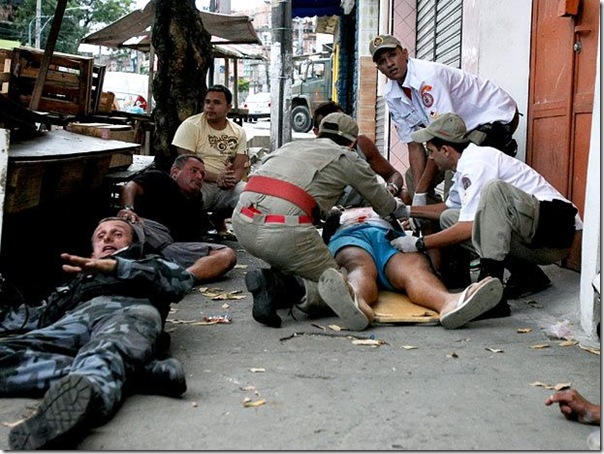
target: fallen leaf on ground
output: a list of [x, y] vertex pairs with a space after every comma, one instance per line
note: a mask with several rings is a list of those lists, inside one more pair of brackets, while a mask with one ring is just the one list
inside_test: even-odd
[[458, 354], [456, 352], [452, 352], [452, 353], [446, 355], [447, 358], [458, 358]]
[[570, 388], [572, 383], [562, 383], [555, 385], [553, 385], [537, 381], [530, 384], [531, 386], [542, 387], [549, 390], [554, 390], [559, 391], [565, 389]]
[[264, 368], [250, 368], [249, 371], [254, 373], [265, 372], [266, 372], [266, 369]]
[[8, 427], [8, 428], [12, 428], [16, 426], [25, 420], [27, 418], [25, 418], [12, 422], [2, 422], [2, 425]]
[[338, 332], [342, 330], [343, 329], [339, 326], [334, 324], [332, 325], [328, 325], [329, 328], [334, 331]]
[[312, 323], [311, 322], [311, 326], [315, 327], [322, 330], [322, 331], [326, 331], [327, 327], [326, 329], [325, 327], [318, 324]]
[[236, 264], [234, 268], [239, 269], [247, 269], [248, 265], [244, 265], [238, 264], [237, 266]]
[[407, 345], [402, 345], [400, 348], [408, 350], [417, 349], [419, 348], [417, 346]]
[[202, 293], [206, 292], [210, 289], [207, 287], [200, 287], [199, 290]]
[[374, 339], [356, 339], [352, 341], [352, 344], [357, 345], [362, 345], [367, 346], [378, 347], [386, 342], [382, 341], [384, 340]]
[[543, 305], [537, 302], [538, 301], [530, 300], [532, 301], [527, 301], [526, 304], [532, 307], [537, 308], [543, 308]]
[[577, 345], [579, 342], [575, 340], [566, 340], [561, 342], [557, 345], [565, 347]]
[[196, 402], [191, 402], [191, 406], [194, 408], [198, 407], [198, 403]]
[[239, 290], [234, 290], [236, 291], [226, 292], [217, 294], [213, 294], [207, 293], [203, 295], [206, 296], [213, 300], [238, 300], [246, 298], [246, 295], [240, 295], [241, 291]]
[[505, 351], [502, 349], [490, 348], [488, 347], [486, 348], [485, 349], [494, 353], [502, 353]]
[[246, 398], [243, 403], [244, 407], [258, 407], [266, 404], [266, 400], [265, 399], [261, 399], [256, 401], [252, 401], [250, 398]]
[[226, 309], [230, 307], [230, 305], [228, 303], [224, 303], [221, 307], [221, 308]]
[[532, 332], [532, 329], [530, 328], [519, 328], [517, 331], [517, 333], [528, 333]]
[[548, 348], [551, 346], [548, 344], [539, 344], [529, 347], [532, 349], [541, 349]]
[[579, 346], [580, 348], [591, 353], [596, 355], [600, 355], [600, 349], [595, 348], [587, 347], [580, 345]]

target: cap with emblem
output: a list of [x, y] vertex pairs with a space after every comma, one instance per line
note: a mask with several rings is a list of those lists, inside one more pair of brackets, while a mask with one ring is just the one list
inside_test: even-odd
[[383, 49], [393, 49], [397, 47], [402, 47], [402, 45], [398, 39], [390, 35], [378, 35], [371, 41], [369, 46], [371, 55], [374, 62], [376, 61], [376, 56], [377, 52]]
[[459, 115], [452, 113], [445, 113], [436, 118], [428, 127], [411, 133], [411, 138], [417, 143], [424, 143], [436, 137], [449, 142], [456, 143], [466, 143], [470, 141], [466, 136], [467, 132], [465, 122]]
[[357, 123], [352, 117], [340, 112], [336, 112], [328, 115], [323, 118], [319, 127], [319, 134], [325, 133], [326, 134], [332, 134], [339, 135], [354, 142], [357, 138], [359, 130]]

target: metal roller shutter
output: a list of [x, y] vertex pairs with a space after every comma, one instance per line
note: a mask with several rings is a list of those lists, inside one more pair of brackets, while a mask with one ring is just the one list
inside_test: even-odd
[[416, 58], [442, 63], [461, 69], [461, 44], [463, 0], [417, 0], [416, 47]]

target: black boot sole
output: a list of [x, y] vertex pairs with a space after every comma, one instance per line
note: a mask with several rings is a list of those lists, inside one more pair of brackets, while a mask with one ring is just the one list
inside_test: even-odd
[[94, 391], [88, 379], [82, 376], [73, 375], [65, 377], [56, 385], [51, 387], [44, 397], [43, 401], [36, 414], [11, 429], [9, 436], [9, 445], [11, 450], [27, 450], [59, 448], [58, 444], [83, 426], [93, 407]]
[[271, 327], [280, 328], [282, 320], [277, 314], [275, 309], [276, 305], [271, 294], [271, 289], [269, 288], [271, 284], [264, 274], [262, 270], [256, 269], [248, 272], [245, 276], [245, 281], [248, 291], [252, 293], [253, 297], [253, 302], [252, 317], [258, 322]]

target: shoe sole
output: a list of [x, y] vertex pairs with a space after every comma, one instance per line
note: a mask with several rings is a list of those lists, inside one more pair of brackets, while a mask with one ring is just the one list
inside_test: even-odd
[[93, 398], [93, 390], [88, 380], [84, 376], [66, 376], [56, 385], [51, 387], [44, 397], [43, 403], [32, 417], [12, 428], [9, 434], [9, 445], [11, 450], [33, 450], [42, 448], [81, 426], [90, 412]]
[[520, 292], [515, 291], [507, 292], [504, 288], [504, 295], [508, 299], [516, 300], [518, 299], [522, 299], [540, 292], [543, 291], [552, 286], [551, 282], [546, 283], [548, 284], [544, 284], [534, 288], [524, 290]]
[[503, 287], [499, 279], [487, 277], [477, 284], [472, 284], [479, 286], [472, 295], [466, 298], [467, 292], [471, 287], [466, 288], [460, 297], [460, 301], [455, 309], [448, 313], [440, 317], [440, 323], [446, 329], [456, 329], [464, 325], [496, 306], [501, 299], [503, 292]]
[[270, 306], [270, 296], [266, 290], [267, 282], [261, 270], [256, 269], [248, 272], [245, 276], [245, 282], [247, 290], [252, 293], [253, 299], [252, 317], [258, 322], [271, 327], [279, 328], [281, 325], [281, 320], [279, 316], [275, 314], [275, 316], [267, 315], [265, 310], [267, 306]]
[[367, 328], [369, 324], [369, 320], [354, 301], [350, 294], [348, 286], [341, 274], [336, 270], [332, 268], [323, 272], [318, 283], [318, 290], [321, 297], [325, 302], [336, 314], [341, 319], [345, 327], [353, 331], [361, 331]]

